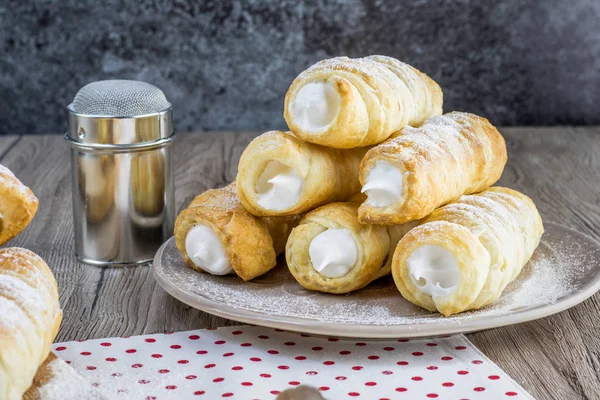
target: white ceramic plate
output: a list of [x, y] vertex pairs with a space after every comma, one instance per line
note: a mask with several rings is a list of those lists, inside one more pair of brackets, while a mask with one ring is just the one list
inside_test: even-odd
[[497, 303], [480, 310], [446, 317], [420, 309], [402, 298], [390, 278], [384, 278], [359, 291], [346, 295], [333, 295], [309, 291], [302, 288], [287, 270], [283, 260], [270, 272], [246, 284], [236, 276], [215, 276], [197, 272], [186, 266], [175, 246], [174, 238], [169, 239], [157, 252], [153, 265], [153, 272], [159, 284], [171, 295], [190, 306], [218, 316], [246, 323], [322, 335], [371, 338], [402, 338], [432, 336], [469, 332], [524, 322], [548, 316], [572, 307], [591, 296], [600, 289], [600, 243], [585, 235], [558, 224], [547, 223], [542, 242], [519, 277], [509, 285]]

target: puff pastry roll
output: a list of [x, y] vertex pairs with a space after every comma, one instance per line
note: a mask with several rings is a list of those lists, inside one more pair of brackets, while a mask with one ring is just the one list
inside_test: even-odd
[[299, 138], [312, 143], [338, 148], [353, 148], [377, 144], [385, 140], [394, 132], [407, 125], [419, 125], [428, 117], [442, 114], [443, 95], [440, 86], [425, 74], [407, 64], [386, 56], [371, 56], [364, 58], [352, 59], [345, 57], [332, 58], [317, 63], [303, 72], [294, 80], [285, 97], [284, 117], [289, 127]]
[[25, 392], [31, 385], [38, 368], [49, 355], [51, 345], [57, 333], [62, 317], [62, 312], [60, 308], [56, 281], [50, 269], [42, 259], [30, 251], [19, 248], [2, 248], [0, 252], [0, 400], [20, 400]]
[[329, 203], [308, 213], [292, 231], [286, 246], [286, 257], [288, 268], [300, 285], [307, 289], [336, 294], [342, 294], [363, 288], [371, 282], [390, 273], [393, 252], [400, 238], [412, 227], [410, 223], [396, 226], [363, 225], [358, 222], [358, 212], [359, 201]]
[[0, 246], [19, 234], [31, 221], [37, 212], [38, 206], [38, 200], [30, 189], [19, 181], [10, 170], [0, 164]]
[[343, 201], [360, 192], [360, 184], [358, 180], [358, 166], [367, 149], [362, 148], [343, 150], [333, 149], [301, 141], [289, 132], [272, 131], [263, 134], [253, 140], [243, 152], [240, 159], [236, 181], [240, 200], [244, 206], [251, 214], [259, 216], [269, 216], [292, 215], [306, 212], [318, 206], [335, 201]]
[[403, 296], [409, 301], [430, 311], [438, 311], [447, 316], [467, 310], [479, 309], [498, 299], [507, 285], [518, 276], [538, 245], [543, 233], [542, 220], [532, 200], [522, 193], [504, 187], [492, 187], [478, 194], [461, 196], [458, 200], [435, 211], [418, 226], [405, 235], [397, 246], [393, 258], [392, 271], [395, 283]]
[[406, 127], [396, 133], [390, 139], [368, 151], [361, 163], [359, 177], [363, 191], [368, 197], [359, 210], [359, 218], [362, 223], [385, 224], [398, 224], [426, 217], [436, 208], [455, 200], [462, 195], [479, 192], [492, 185], [500, 178], [507, 160], [507, 152], [504, 138], [487, 119], [469, 113], [454, 112], [430, 118], [420, 128]]
[[224, 188], [209, 190], [196, 197], [187, 209], [183, 210], [176, 219], [175, 230], [176, 245], [187, 265], [196, 270], [210, 273], [214, 275], [223, 275], [235, 273], [245, 281], [250, 280], [263, 274], [275, 267], [277, 255], [283, 251], [289, 234], [299, 221], [302, 216], [272, 217], [259, 218], [248, 213], [241, 204], [236, 193], [235, 183]]

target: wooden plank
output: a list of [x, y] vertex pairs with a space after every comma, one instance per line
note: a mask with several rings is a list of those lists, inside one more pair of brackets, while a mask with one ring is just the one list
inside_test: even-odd
[[0, 162], [1, 164], [2, 160], [7, 153], [16, 145], [21, 138], [21, 136], [19, 135], [8, 135], [4, 136], [0, 136]]
[[[61, 341], [192, 329], [238, 324], [193, 309], [172, 298], [155, 283], [148, 267], [114, 268], [96, 268], [77, 263], [73, 254], [70, 169], [68, 149], [62, 138], [58, 136], [0, 137], [0, 162], [13, 170], [41, 199], [40, 209], [33, 223], [11, 244], [30, 248], [47, 260], [57, 276], [65, 317], [57, 340]], [[600, 375], [600, 337], [597, 317], [600, 313], [600, 294], [578, 306], [554, 316], [520, 325], [495, 329], [467, 335], [481, 350], [538, 399], [555, 398], [600, 398], [598, 379]], [[501, 129], [506, 138], [509, 149], [509, 162], [500, 183], [525, 192], [534, 199], [546, 221], [559, 222], [600, 240], [600, 128], [519, 128]], [[177, 209], [182, 209], [199, 193], [209, 188], [222, 186], [234, 180], [240, 153], [256, 134], [212, 133], [199, 135], [179, 135], [174, 147]]]

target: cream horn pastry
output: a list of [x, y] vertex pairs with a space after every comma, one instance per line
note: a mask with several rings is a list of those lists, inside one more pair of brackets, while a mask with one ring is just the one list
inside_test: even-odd
[[458, 199], [461, 195], [479, 192], [492, 185], [500, 178], [507, 160], [507, 152], [504, 138], [487, 119], [469, 113], [453, 112], [441, 116], [431, 117], [419, 128], [405, 127], [383, 143], [369, 150], [361, 162], [359, 176], [363, 191], [368, 196], [366, 202], [362, 204], [359, 210], [359, 218], [362, 223], [383, 224], [399, 224], [409, 221], [424, 218], [438, 207]]
[[363, 148], [341, 150], [325, 147], [302, 141], [289, 132], [271, 131], [258, 136], [250, 143], [241, 155], [236, 182], [240, 201], [251, 214], [259, 216], [277, 216], [303, 213], [323, 204], [336, 201], [343, 201], [360, 192], [360, 184], [358, 180], [358, 166], [367, 149]]
[[19, 234], [31, 221], [37, 212], [38, 206], [38, 200], [31, 190], [19, 181], [9, 169], [0, 164], [0, 246]]
[[461, 196], [457, 201], [436, 210], [419, 225], [401, 239], [393, 255], [392, 270], [394, 280], [403, 297], [412, 303], [431, 311], [438, 311], [447, 316], [467, 310], [479, 309], [497, 300], [507, 285], [517, 277], [536, 249], [543, 233], [542, 220], [532, 200], [522, 193], [504, 187], [492, 187], [478, 194]]
[[358, 212], [359, 201], [329, 203], [308, 213], [292, 231], [286, 246], [286, 258], [289, 270], [302, 287], [307, 289], [336, 294], [342, 294], [363, 288], [374, 280], [387, 275], [391, 272], [391, 264], [393, 252], [398, 241], [413, 225], [409, 224], [394, 226], [363, 225], [358, 222]]
[[208, 190], [195, 198], [187, 209], [183, 210], [176, 219], [175, 228], [176, 245], [187, 265], [196, 270], [216, 275], [236, 274], [246, 281], [258, 277], [276, 266], [276, 256], [284, 250], [286, 241], [292, 229], [300, 221], [300, 216], [274, 217], [255, 217], [245, 210], [237, 197], [235, 183], [220, 189]]
[[428, 117], [441, 114], [443, 98], [442, 91], [438, 84], [425, 74], [407, 64], [387, 56], [370, 56], [356, 59], [340, 57], [320, 61], [303, 72], [294, 80], [285, 97], [284, 117], [290, 129], [300, 138], [306, 141], [335, 148], [353, 148], [377, 144], [385, 140], [394, 132], [407, 125], [419, 125]]

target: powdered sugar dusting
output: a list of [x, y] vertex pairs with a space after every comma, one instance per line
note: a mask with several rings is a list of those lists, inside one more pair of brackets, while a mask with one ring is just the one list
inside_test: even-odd
[[308, 291], [299, 286], [283, 265], [247, 284], [234, 277], [220, 277], [197, 273], [184, 265], [178, 252], [171, 241], [162, 255], [161, 262], [154, 267], [159, 282], [166, 280], [177, 287], [177, 291], [190, 297], [190, 304], [195, 297], [212, 302], [215, 307], [227, 306], [259, 313], [266, 316], [288, 319], [300, 318], [335, 324], [364, 325], [378, 326], [428, 324], [460, 324], [470, 320], [494, 317], [541, 308], [554, 304], [581, 291], [600, 287], [600, 245], [592, 239], [558, 225], [549, 223], [541, 244], [519, 277], [507, 287], [501, 299], [495, 303], [478, 311], [468, 312], [447, 318], [435, 313], [430, 313], [411, 304], [402, 298], [391, 279], [385, 278], [362, 290], [346, 295], [339, 296]]

